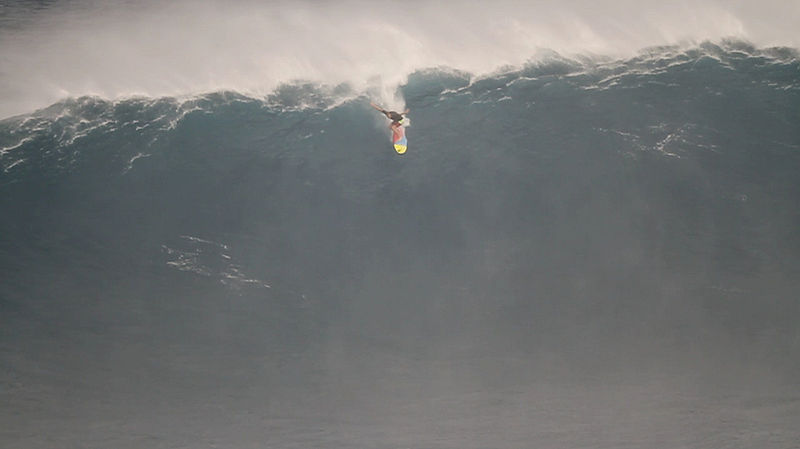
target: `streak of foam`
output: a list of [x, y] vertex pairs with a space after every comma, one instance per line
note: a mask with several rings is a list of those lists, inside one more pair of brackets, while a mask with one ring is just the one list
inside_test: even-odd
[[271, 289], [271, 285], [264, 281], [248, 275], [242, 266], [234, 262], [234, 258], [227, 252], [230, 250], [229, 245], [198, 237], [189, 235], [180, 235], [181, 242], [177, 245], [170, 246], [165, 244], [161, 246], [162, 250], [168, 257], [166, 265], [179, 271], [186, 272], [213, 279], [226, 286], [236, 289], [246, 286]]
[[4, 147], [0, 148], [0, 157], [4, 156], [5, 154], [17, 149], [21, 147], [27, 143], [33, 140], [33, 136], [29, 136], [22, 139], [16, 144], [8, 147]]

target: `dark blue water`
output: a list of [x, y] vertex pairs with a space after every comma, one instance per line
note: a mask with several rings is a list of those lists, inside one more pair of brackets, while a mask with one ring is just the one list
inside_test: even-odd
[[796, 50], [725, 43], [647, 49], [631, 60], [573, 60], [558, 55], [485, 78], [443, 69], [418, 71], [399, 90], [410, 110], [409, 151], [401, 157], [392, 151], [386, 121], [369, 107], [369, 99], [348, 87], [289, 83], [264, 99], [223, 92], [188, 98], [74, 98], [0, 122], [0, 404], [0, 441], [9, 447], [579, 447], [790, 447], [798, 441], [800, 340], [800, 62]]

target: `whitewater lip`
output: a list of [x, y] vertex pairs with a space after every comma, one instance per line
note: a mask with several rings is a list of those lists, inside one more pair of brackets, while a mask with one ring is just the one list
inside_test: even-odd
[[360, 92], [376, 86], [389, 94], [411, 74], [425, 67], [448, 66], [481, 76], [504, 66], [520, 66], [546, 48], [564, 55], [605, 55], [615, 59], [631, 57], [642, 48], [685, 42], [718, 41], [728, 36], [753, 42], [759, 46], [800, 46], [795, 24], [800, 21], [799, 12], [777, 2], [761, 2], [759, 8], [737, 0], [721, 5], [712, 2], [678, 5], [655, 2], [622, 2], [546, 1], [528, 5], [513, 1], [497, 1], [489, 8], [462, 1], [436, 3], [410, 2], [377, 6], [356, 1], [332, 2], [198, 2], [114, 2], [99, 6], [94, 2], [79, 0], [36, 8], [14, 5], [25, 12], [0, 23], [0, 59], [5, 69], [0, 76], [0, 118], [25, 113], [68, 97], [95, 95], [112, 100], [137, 94], [158, 97], [233, 90], [255, 97], [268, 95], [282, 84], [298, 78], [329, 85], [347, 83]]
[[[695, 65], [703, 58], [710, 58], [728, 64], [744, 59], [770, 61], [776, 63], [789, 63], [800, 59], [798, 49], [787, 47], [756, 47], [753, 43], [739, 39], [724, 39], [720, 41], [686, 42], [676, 45], [661, 45], [641, 49], [629, 59], [589, 54], [561, 54], [552, 50], [540, 50], [520, 64], [499, 66], [484, 72], [472, 72], [440, 65], [413, 70], [391, 83], [377, 75], [363, 82], [350, 82], [328, 83], [303, 79], [280, 82], [269, 90], [241, 88], [224, 88], [168, 94], [149, 94], [135, 93], [66, 95], [54, 102], [29, 110], [18, 111], [3, 120], [16, 117], [45, 116], [68, 113], [71, 106], [94, 101], [118, 104], [123, 102], [146, 103], [170, 103], [183, 109], [211, 103], [221, 104], [232, 101], [254, 101], [269, 107], [288, 109], [331, 109], [360, 97], [374, 99], [396, 109], [404, 108], [405, 96], [427, 95], [413, 81], [423, 79], [428, 81], [428, 88], [438, 92], [461, 89], [478, 84], [494, 84], [506, 77], [576, 76], [584, 73], [593, 75], [605, 73], [606, 77], [598, 82], [598, 87], [630, 74], [647, 75], [668, 69], [670, 65], [678, 65], [690, 62]], [[18, 109], [13, 100], [2, 105], [8, 109]]]

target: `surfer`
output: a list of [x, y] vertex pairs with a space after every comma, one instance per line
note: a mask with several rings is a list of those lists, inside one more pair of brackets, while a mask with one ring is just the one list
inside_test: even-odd
[[394, 129], [393, 127], [395, 123], [402, 125], [403, 119], [404, 119], [404, 115], [408, 113], [410, 109], [406, 109], [403, 113], [399, 113], [395, 111], [388, 111], [375, 104], [371, 102], [371, 106], [383, 114], [392, 121], [392, 125], [390, 125], [390, 128]]
[[395, 111], [387, 111], [374, 103], [370, 103], [372, 107], [384, 114], [388, 118], [392, 121], [389, 127], [392, 131], [392, 140], [395, 151], [399, 154], [404, 154], [407, 149], [407, 141], [403, 124], [404, 117], [409, 111], [407, 108], [402, 114]]

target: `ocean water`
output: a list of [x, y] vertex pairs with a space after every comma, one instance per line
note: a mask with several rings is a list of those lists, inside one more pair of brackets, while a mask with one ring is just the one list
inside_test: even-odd
[[[372, 80], [366, 84], [286, 79], [261, 95], [234, 88], [173, 94], [74, 94], [23, 112], [18, 105], [41, 102], [40, 89], [14, 89], [14, 113], [0, 121], [0, 447], [23, 448], [800, 448], [800, 57], [793, 47], [758, 45], [738, 38], [642, 47], [624, 57], [539, 50], [535, 58], [484, 73], [433, 65], [412, 68], [397, 84]], [[409, 150], [402, 156], [393, 153], [387, 121], [368, 106], [371, 100], [410, 109]], [[10, 3], [2, 26], [9, 37], [37, 22], [39, 8]], [[99, 7], [87, 1], [69, 15], [70, 24]], [[13, 70], [4, 67], [2, 90], [18, 85]], [[60, 6], [44, 2], [39, 9], [58, 12]], [[5, 50], [5, 60], [22, 57]]]

